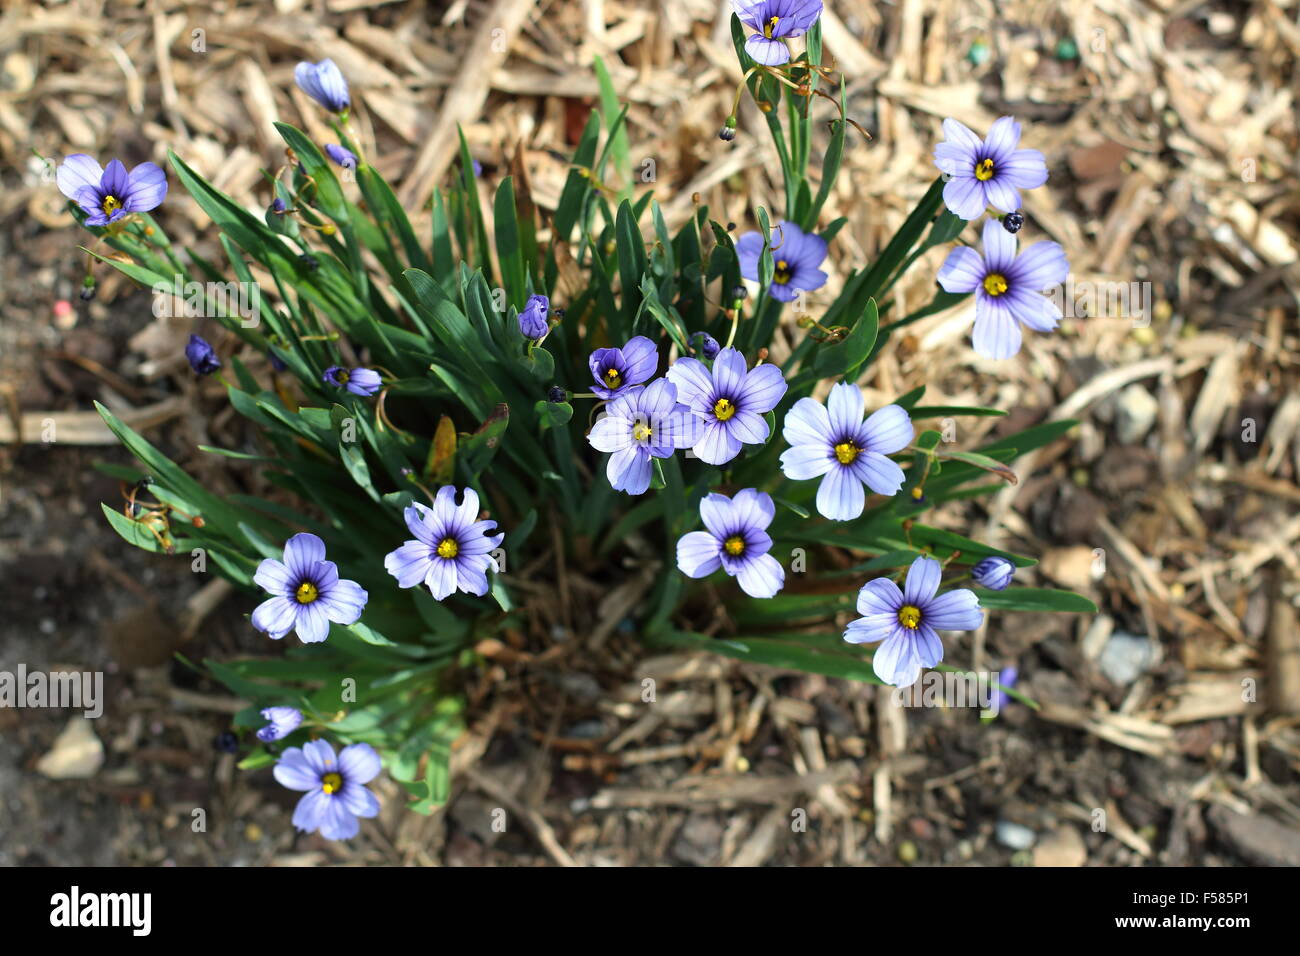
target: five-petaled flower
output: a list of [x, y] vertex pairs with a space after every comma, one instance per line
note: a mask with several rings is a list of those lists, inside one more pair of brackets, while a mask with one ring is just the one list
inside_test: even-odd
[[295, 67], [295, 81], [300, 88], [324, 108], [333, 112], [340, 113], [348, 109], [350, 105], [350, 97], [348, 85], [340, 70], [332, 60], [327, 58], [318, 63], [300, 62]]
[[1021, 135], [1021, 127], [1011, 116], [1005, 116], [995, 121], [990, 128], [987, 139], [981, 141], [975, 133], [956, 120], [946, 119], [943, 124], [946, 139], [934, 148], [935, 165], [949, 178], [943, 190], [944, 205], [955, 215], [964, 220], [975, 220], [991, 205], [1005, 213], [1015, 213], [1020, 207], [1019, 189], [1031, 189], [1043, 185], [1049, 176], [1042, 152], [1037, 150], [1017, 148]]
[[550, 310], [549, 299], [546, 295], [534, 294], [529, 297], [524, 308], [518, 315], [518, 323], [521, 334], [527, 339], [535, 341], [540, 340], [545, 337], [549, 329], [548, 316]]
[[1051, 332], [1063, 317], [1059, 305], [1040, 293], [1065, 283], [1070, 267], [1060, 245], [1051, 241], [1035, 242], [1017, 256], [1017, 238], [1003, 229], [995, 219], [985, 222], [983, 233], [984, 252], [982, 257], [968, 246], [958, 246], [952, 250], [938, 273], [938, 283], [949, 293], [976, 293], [976, 313], [972, 341], [975, 351], [988, 358], [1003, 359], [1016, 355], [1021, 347], [1023, 325], [1040, 332]]
[[312, 533], [299, 533], [290, 538], [284, 547], [283, 561], [267, 558], [261, 562], [254, 576], [255, 583], [272, 595], [254, 610], [251, 620], [254, 627], [277, 641], [294, 629], [304, 643], [322, 642], [327, 638], [331, 622], [346, 626], [358, 621], [369, 596], [356, 582], [340, 578], [336, 564], [325, 559], [326, 548], [322, 539]]
[[745, 592], [754, 598], [770, 598], [780, 591], [784, 583], [784, 570], [778, 561], [768, 553], [773, 541], [766, 531], [774, 516], [774, 503], [768, 494], [751, 489], [743, 489], [730, 498], [722, 494], [710, 493], [700, 502], [700, 514], [707, 530], [687, 533], [677, 543], [677, 563], [680, 570], [689, 577], [702, 578], [721, 568], [735, 578]]
[[613, 488], [635, 496], [648, 490], [652, 471], [651, 458], [670, 458], [676, 449], [691, 447], [698, 442], [703, 424], [686, 405], [678, 402], [676, 386], [667, 379], [659, 379], [646, 386], [633, 386], [611, 401], [588, 435], [588, 442], [599, 451], [610, 453], [607, 468], [607, 476]]
[[763, 415], [774, 409], [788, 388], [779, 367], [767, 363], [747, 372], [745, 357], [734, 348], [722, 349], [713, 362], [712, 371], [696, 358], [680, 357], [667, 371], [667, 377], [677, 388], [678, 400], [687, 405], [703, 424], [703, 430], [693, 450], [697, 457], [709, 464], [720, 465], [732, 460], [741, 450], [743, 444], [764, 444], [771, 431]]
[[302, 832], [318, 832], [328, 840], [349, 839], [359, 832], [359, 818], [374, 818], [380, 808], [377, 798], [365, 785], [376, 777], [381, 769], [380, 757], [370, 744], [359, 743], [344, 747], [336, 757], [334, 749], [326, 740], [315, 740], [286, 750], [274, 768], [275, 779], [289, 790], [306, 791], [295, 808], [291, 823]]
[[442, 601], [457, 590], [480, 596], [487, 593], [489, 586], [487, 569], [499, 570], [498, 562], [491, 552], [500, 546], [505, 534], [488, 534], [498, 526], [494, 520], [478, 520], [480, 501], [473, 488], [465, 488], [460, 506], [455, 503], [457, 488], [449, 485], [439, 488], [432, 507], [417, 503], [405, 508], [404, 517], [408, 528], [415, 537], [385, 557], [384, 566], [402, 589], [425, 583], [435, 599]]
[[322, 377], [326, 384], [345, 389], [352, 394], [364, 397], [372, 396], [381, 389], [382, 379], [378, 372], [362, 367], [347, 370], [340, 366], [331, 366], [325, 370]]
[[857, 610], [863, 616], [849, 624], [843, 636], [847, 642], [858, 644], [883, 641], [873, 655], [873, 671], [883, 682], [905, 688], [915, 682], [923, 667], [934, 667], [943, 660], [943, 646], [936, 630], [971, 630], [979, 627], [983, 620], [978, 599], [971, 590], [957, 589], [938, 595], [943, 567], [934, 558], [919, 556], [910, 565], [902, 590], [891, 579], [883, 577], [867, 582], [858, 593]]
[[122, 161], [115, 159], [102, 169], [94, 158], [86, 154], [72, 154], [56, 169], [56, 182], [61, 192], [79, 205], [87, 217], [85, 225], [100, 228], [133, 213], [150, 211], [161, 204], [166, 195], [168, 187], [165, 172], [153, 162], [140, 163], [128, 174]]
[[643, 384], [653, 376], [658, 366], [658, 353], [652, 341], [644, 336], [635, 336], [621, 347], [595, 349], [589, 357], [589, 367], [593, 377], [593, 393], [605, 400], [612, 400], [633, 386]]
[[275, 706], [262, 709], [261, 716], [269, 722], [255, 733], [258, 739], [264, 742], [272, 742], [284, 738], [294, 731], [302, 723], [303, 715], [298, 709], [287, 706]]
[[[826, 283], [828, 276], [820, 267], [827, 254], [827, 243], [821, 236], [803, 232], [796, 224], [780, 221], [773, 227], [771, 245], [774, 267], [773, 277], [768, 291], [771, 296], [779, 301], [788, 302], [795, 300], [800, 292], [818, 289]], [[759, 281], [759, 267], [764, 245], [763, 237], [757, 231], [744, 234], [736, 242], [736, 250], [741, 276], [752, 281]]]
[[790, 59], [790, 52], [782, 40], [803, 35], [821, 15], [823, 8], [822, 0], [732, 0], [732, 6], [741, 22], [757, 32], [746, 40], [745, 50], [756, 63], [771, 66], [786, 64]]
[[815, 499], [819, 513], [832, 520], [850, 520], [858, 517], [865, 507], [864, 483], [878, 494], [895, 496], [906, 478], [899, 464], [884, 456], [903, 450], [913, 438], [914, 430], [907, 412], [898, 405], [883, 406], [863, 421], [864, 401], [860, 388], [844, 381], [832, 387], [825, 407], [811, 398], [801, 398], [785, 417], [783, 437], [792, 446], [781, 455], [781, 467], [787, 478], [799, 481], [823, 476]]

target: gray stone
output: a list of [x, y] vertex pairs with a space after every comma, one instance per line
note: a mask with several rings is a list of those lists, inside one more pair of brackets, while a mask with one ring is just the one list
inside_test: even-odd
[[1153, 427], [1159, 411], [1159, 404], [1156, 398], [1138, 384], [1132, 384], [1120, 393], [1116, 407], [1115, 423], [1117, 438], [1121, 444], [1134, 444], [1141, 441]]
[[1121, 687], [1131, 684], [1151, 667], [1156, 657], [1155, 646], [1149, 638], [1117, 630], [1109, 638], [1098, 660], [1098, 666], [1105, 677], [1114, 685]]
[[1026, 850], [1034, 845], [1036, 838], [1035, 831], [1024, 825], [1000, 819], [995, 826], [995, 838], [999, 844], [1013, 850]]

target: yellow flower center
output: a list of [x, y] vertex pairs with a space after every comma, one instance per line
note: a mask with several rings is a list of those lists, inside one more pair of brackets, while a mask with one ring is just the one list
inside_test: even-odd
[[850, 464], [857, 458], [861, 451], [852, 441], [845, 441], [834, 446], [835, 455], [839, 462], [846, 465]]
[[101, 208], [105, 215], [112, 217], [113, 213], [123, 206], [122, 202], [116, 197], [112, 195], [107, 195], [103, 200]]
[[774, 280], [772, 281], [783, 285], [788, 283], [792, 277], [792, 273], [787, 260], [779, 260], [775, 262]]
[[334, 377], [337, 384], [341, 386], [346, 385], [350, 378], [349, 372], [344, 369], [340, 368], [334, 373]]
[[724, 542], [724, 549], [729, 555], [736, 556], [740, 556], [745, 551], [745, 540], [741, 535], [737, 534], [729, 537]]
[[898, 621], [905, 627], [912, 629], [917, 629], [921, 620], [921, 611], [918, 607], [911, 605], [905, 605], [898, 610]]
[[336, 793], [342, 789], [343, 783], [341, 775], [335, 772], [325, 774], [321, 779], [322, 789], [326, 794], [331, 794]]
[[651, 427], [647, 424], [643, 422], [639, 422], [633, 425], [632, 436], [636, 441], [646, 441], [650, 439], [653, 433]]
[[621, 375], [617, 369], [613, 368], [608, 368], [604, 374], [606, 386], [610, 388], [619, 388], [622, 383]]
[[727, 398], [721, 398], [715, 403], [714, 410], [714, 414], [719, 421], [726, 421], [733, 417], [737, 410], [736, 406]]
[[982, 181], [986, 181], [992, 178], [994, 174], [994, 164], [991, 158], [984, 158], [975, 167], [974, 173], [977, 180]]
[[459, 549], [458, 541], [451, 537], [446, 537], [437, 545], [436, 552], [439, 557], [446, 559], [453, 559], [458, 555]]
[[992, 296], [999, 296], [1007, 292], [1008, 288], [1008, 284], [1006, 279], [1002, 274], [996, 273], [990, 273], [983, 279], [983, 286], [986, 292]]
[[773, 37], [774, 32], [778, 25], [780, 20], [779, 16], [774, 15], [770, 18], [763, 31], [765, 37], [769, 39]]
[[317, 600], [319, 593], [317, 587], [311, 582], [305, 581], [300, 584], [295, 593], [296, 600], [301, 604], [309, 604]]

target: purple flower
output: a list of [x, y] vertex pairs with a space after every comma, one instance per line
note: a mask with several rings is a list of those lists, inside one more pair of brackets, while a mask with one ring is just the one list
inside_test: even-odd
[[477, 178], [481, 177], [483, 170], [482, 163], [477, 159], [472, 159], [471, 163], [473, 176]]
[[658, 353], [652, 341], [644, 336], [635, 336], [620, 348], [600, 348], [592, 352], [589, 358], [589, 366], [594, 380], [593, 393], [606, 400], [612, 400], [625, 392], [628, 388], [648, 381], [654, 374], [658, 365]]
[[891, 496], [897, 493], [906, 478], [900, 466], [885, 456], [903, 450], [913, 438], [914, 430], [907, 412], [898, 405], [883, 406], [863, 421], [864, 403], [862, 392], [857, 386], [843, 381], [832, 387], [825, 407], [809, 397], [800, 399], [785, 417], [783, 437], [792, 446], [781, 455], [781, 467], [787, 479], [806, 480], [824, 475], [816, 497], [818, 512], [831, 520], [850, 520], [859, 517], [865, 505], [864, 483], [876, 493]]
[[275, 779], [288, 789], [305, 792], [295, 808], [292, 820], [294, 827], [303, 832], [318, 832], [327, 839], [349, 839], [359, 832], [358, 818], [374, 818], [381, 809], [377, 799], [364, 785], [374, 779], [381, 770], [381, 759], [370, 744], [360, 743], [344, 747], [336, 758], [334, 748], [322, 739], [307, 742], [302, 748], [293, 747], [286, 750], [274, 768]]
[[159, 206], [166, 195], [168, 187], [165, 172], [154, 163], [141, 163], [128, 173], [120, 160], [114, 159], [103, 170], [94, 158], [85, 154], [72, 154], [56, 169], [56, 182], [61, 192], [80, 206], [87, 216], [85, 225], [99, 227], [114, 222], [132, 213], [149, 211]]
[[[1011, 689], [1015, 687], [1019, 673], [1015, 666], [1008, 666], [998, 673], [997, 683], [1003, 687]], [[1003, 690], [995, 688], [992, 709], [995, 713], [1000, 712], [1008, 706], [1013, 699]]]
[[1036, 242], [1017, 256], [1017, 238], [1003, 229], [995, 219], [985, 222], [983, 258], [971, 248], [960, 245], [952, 250], [938, 273], [938, 283], [949, 293], [976, 293], [976, 313], [972, 342], [977, 353], [992, 359], [1010, 358], [1019, 352], [1022, 338], [1021, 323], [1039, 332], [1053, 331], [1062, 317], [1061, 309], [1041, 292], [1064, 283], [1069, 271], [1069, 265], [1059, 244], [1049, 241]]
[[274, 349], [268, 349], [267, 354], [271, 365], [274, 371], [279, 372], [283, 372], [288, 368], [287, 364], [278, 354]]
[[264, 742], [270, 742], [284, 738], [294, 731], [302, 723], [303, 717], [302, 713], [295, 708], [286, 706], [278, 706], [262, 709], [261, 716], [270, 723], [257, 731], [256, 736]]
[[365, 397], [373, 395], [380, 389], [382, 383], [381, 376], [375, 371], [362, 367], [347, 370], [339, 366], [330, 366], [323, 374], [323, 380], [327, 384], [346, 389], [350, 393]]
[[884, 641], [873, 656], [873, 671], [885, 683], [905, 688], [915, 682], [923, 667], [933, 667], [943, 660], [943, 647], [936, 630], [970, 630], [979, 627], [984, 619], [976, 595], [965, 588], [937, 595], [943, 571], [940, 563], [931, 557], [920, 556], [910, 565], [902, 591], [890, 578], [883, 577], [867, 582], [859, 592], [856, 609], [863, 617], [850, 623], [844, 635], [846, 641], [857, 644]]
[[703, 424], [703, 430], [693, 450], [697, 457], [709, 464], [720, 465], [732, 460], [741, 450], [743, 444], [764, 444], [771, 433], [764, 415], [774, 409], [788, 388], [779, 367], [767, 363], [747, 372], [745, 357], [734, 348], [720, 350], [711, 370], [700, 361], [689, 357], [679, 358], [667, 371], [667, 377], [677, 388], [677, 399], [687, 405]]
[[611, 401], [588, 435], [589, 443], [599, 451], [611, 453], [606, 470], [612, 487], [632, 495], [643, 494], [649, 487], [652, 469], [651, 457], [670, 458], [676, 449], [691, 447], [699, 440], [703, 425], [685, 404], [678, 404], [676, 386], [667, 379], [659, 379], [646, 386], [633, 386]]
[[943, 124], [946, 139], [934, 148], [935, 165], [949, 178], [942, 195], [947, 208], [959, 218], [969, 221], [977, 219], [990, 204], [1005, 213], [1015, 213], [1020, 207], [1019, 189], [1031, 189], [1043, 185], [1049, 176], [1042, 152], [1035, 150], [1017, 148], [1021, 135], [1021, 127], [1011, 116], [1004, 116], [993, 122], [986, 140], [982, 141], [967, 127], [953, 119], [946, 119]]
[[300, 62], [295, 68], [295, 81], [301, 89], [327, 110], [338, 113], [348, 109], [350, 105], [350, 98], [348, 85], [340, 70], [331, 59], [326, 58], [318, 63]]
[[487, 568], [498, 570], [497, 562], [490, 552], [500, 546], [505, 534], [489, 535], [498, 526], [494, 520], [478, 521], [479, 497], [473, 489], [465, 488], [460, 506], [455, 503], [457, 489], [449, 485], [439, 488], [432, 508], [416, 503], [406, 508], [404, 514], [407, 527], [415, 537], [385, 557], [385, 567], [397, 580], [398, 587], [409, 588], [424, 582], [436, 600], [442, 601], [457, 590], [480, 596], [488, 592]]
[[213, 347], [204, 339], [196, 334], [192, 334], [184, 351], [187, 359], [193, 371], [199, 375], [209, 375], [221, 368], [222, 364]]
[[[828, 276], [820, 267], [827, 254], [827, 242], [815, 234], [804, 233], [796, 224], [780, 221], [773, 229], [771, 250], [775, 269], [769, 291], [773, 298], [785, 302], [794, 301], [799, 291], [817, 290], [826, 283]], [[757, 232], [750, 232], [741, 236], [735, 244], [741, 276], [752, 281], [758, 281], [760, 260], [764, 244], [762, 236]]]
[[527, 339], [537, 341], [543, 338], [550, 329], [547, 320], [550, 309], [548, 296], [535, 294], [529, 297], [524, 308], [518, 315], [518, 322], [521, 334]]
[[293, 629], [304, 644], [326, 641], [331, 621], [346, 626], [358, 621], [368, 599], [368, 593], [353, 581], [340, 578], [335, 563], [325, 560], [325, 544], [319, 537], [310, 533], [299, 533], [290, 538], [284, 547], [283, 562], [268, 558], [261, 561], [253, 580], [272, 596], [256, 608], [252, 615], [252, 626], [278, 641]]
[[355, 153], [337, 144], [330, 143], [325, 145], [324, 150], [330, 159], [340, 166], [346, 169], [354, 169], [357, 167], [358, 159]]
[[269, 212], [274, 215], [283, 215], [287, 209], [287, 205], [284, 199], [278, 196], [273, 201], [269, 208]]
[[790, 52], [781, 39], [802, 36], [820, 16], [823, 8], [822, 0], [732, 0], [732, 6], [742, 23], [758, 32], [748, 38], [745, 44], [746, 52], [758, 63], [769, 66], [782, 65], [790, 60]]
[[702, 578], [721, 568], [736, 579], [746, 593], [755, 598], [770, 598], [780, 591], [784, 583], [784, 570], [778, 561], [768, 553], [773, 542], [765, 530], [772, 521], [775, 511], [771, 496], [753, 489], [743, 489], [730, 498], [718, 493], [710, 493], [700, 502], [700, 513], [707, 531], [694, 531], [683, 536], [677, 543], [677, 563], [680, 570], [689, 577]]
[[703, 332], [697, 332], [691, 338], [691, 343], [696, 349], [707, 360], [711, 360], [716, 357], [720, 350], [720, 346], [717, 340], [707, 333]]
[[1015, 565], [1007, 559], [999, 556], [988, 556], [976, 563], [970, 572], [973, 582], [979, 586], [991, 590], [1005, 590], [1011, 582], [1015, 571]]

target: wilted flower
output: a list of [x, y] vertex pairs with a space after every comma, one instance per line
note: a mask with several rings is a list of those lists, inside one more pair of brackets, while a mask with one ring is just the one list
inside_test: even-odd
[[687, 405], [703, 424], [703, 431], [693, 449], [697, 457], [709, 464], [720, 465], [732, 460], [741, 450], [743, 444], [764, 444], [771, 431], [763, 415], [774, 409], [788, 388], [779, 367], [767, 363], [748, 371], [744, 356], [734, 348], [725, 348], [718, 353], [711, 370], [700, 361], [689, 357], [679, 358], [667, 371], [667, 377], [677, 388], [678, 400]]
[[153, 162], [141, 163], [128, 173], [120, 160], [114, 159], [103, 170], [94, 158], [86, 154], [72, 154], [56, 169], [56, 182], [61, 192], [80, 206], [87, 216], [86, 225], [100, 227], [116, 221], [131, 213], [150, 211], [160, 205], [166, 195], [168, 187], [165, 172]]
[[721, 348], [717, 340], [707, 333], [703, 332], [697, 332], [691, 338], [691, 345], [707, 360], [711, 360], [716, 357]]
[[651, 457], [670, 458], [676, 449], [691, 447], [699, 440], [703, 425], [685, 404], [678, 404], [676, 386], [667, 379], [659, 379], [646, 386], [633, 386], [611, 401], [589, 434], [588, 442], [599, 451], [610, 453], [607, 468], [607, 476], [613, 488], [635, 496], [644, 493], [649, 486], [652, 472]]
[[863, 617], [850, 623], [844, 635], [846, 641], [857, 644], [883, 641], [873, 656], [873, 671], [885, 683], [905, 688], [915, 682], [922, 668], [935, 666], [943, 660], [943, 647], [936, 630], [970, 630], [979, 627], [984, 619], [976, 595], [968, 589], [958, 589], [937, 595], [943, 568], [934, 558], [920, 556], [910, 565], [902, 591], [890, 578], [883, 577], [867, 582], [859, 592], [856, 609]]
[[[827, 242], [818, 235], [803, 232], [796, 224], [780, 221], [773, 228], [771, 250], [774, 262], [773, 278], [768, 291], [773, 298], [786, 302], [793, 301], [800, 291], [811, 291], [819, 288], [826, 283], [828, 276], [820, 267], [827, 254]], [[752, 281], [759, 280], [759, 265], [764, 243], [761, 235], [756, 231], [743, 234], [735, 243], [741, 276]]]
[[353, 169], [357, 168], [358, 158], [355, 153], [337, 144], [330, 143], [325, 145], [324, 150], [330, 159], [340, 166], [346, 169]]
[[518, 315], [518, 322], [521, 334], [527, 339], [535, 341], [542, 339], [550, 329], [547, 320], [550, 309], [548, 296], [535, 294], [529, 297], [524, 308]]
[[802, 36], [821, 15], [823, 7], [822, 0], [732, 0], [732, 5], [740, 22], [759, 32], [748, 38], [745, 44], [746, 52], [758, 63], [769, 66], [782, 65], [790, 60], [789, 50], [780, 39]]
[[263, 709], [260, 715], [269, 723], [256, 732], [256, 736], [265, 743], [285, 738], [296, 729], [302, 723], [303, 715], [298, 709], [287, 706], [276, 706]]
[[480, 596], [487, 593], [489, 586], [487, 569], [499, 570], [496, 558], [490, 553], [500, 546], [505, 534], [489, 535], [498, 526], [494, 520], [478, 520], [480, 501], [473, 488], [465, 488], [460, 506], [455, 503], [457, 488], [449, 485], [440, 488], [431, 508], [417, 502], [405, 509], [404, 516], [408, 528], [415, 537], [387, 555], [383, 564], [402, 589], [425, 583], [436, 600], [443, 600], [457, 590]]
[[819, 513], [832, 520], [852, 520], [862, 513], [865, 503], [864, 483], [879, 495], [896, 495], [906, 478], [900, 466], [885, 456], [903, 450], [913, 438], [914, 430], [907, 412], [898, 405], [883, 406], [863, 421], [864, 399], [858, 386], [843, 382], [832, 387], [825, 407], [811, 398], [801, 398], [785, 417], [783, 436], [792, 447], [781, 455], [781, 468], [788, 479], [803, 480], [824, 476], [815, 499]]
[[330, 366], [323, 374], [323, 380], [327, 384], [346, 389], [350, 393], [365, 397], [373, 395], [380, 389], [382, 382], [381, 376], [375, 371], [362, 367], [347, 370], [340, 366]]
[[600, 348], [592, 352], [589, 358], [589, 366], [594, 380], [593, 393], [606, 400], [612, 400], [634, 385], [639, 385], [649, 380], [654, 374], [658, 365], [658, 354], [654, 343], [645, 336], [635, 336], [620, 348]]
[[324, 739], [307, 742], [302, 748], [293, 747], [286, 750], [274, 768], [275, 779], [288, 789], [305, 792], [295, 808], [292, 820], [294, 827], [303, 832], [318, 832], [327, 839], [349, 839], [359, 832], [358, 818], [374, 818], [381, 808], [375, 796], [364, 785], [374, 779], [381, 770], [381, 758], [370, 744], [360, 743], [344, 747], [336, 758], [334, 748]]
[[981, 141], [975, 133], [956, 120], [946, 119], [943, 124], [946, 139], [934, 148], [935, 165], [950, 178], [943, 190], [944, 205], [955, 215], [967, 221], [977, 219], [990, 204], [1005, 213], [1015, 213], [1021, 205], [1018, 189], [1031, 189], [1042, 185], [1049, 176], [1042, 152], [1037, 150], [1017, 148], [1021, 135], [1021, 127], [1011, 116], [1004, 116], [993, 122], [986, 140]]
[[1061, 309], [1049, 298], [1039, 293], [1064, 283], [1070, 268], [1060, 245], [1051, 241], [1037, 241], [1017, 256], [1017, 239], [1000, 227], [998, 221], [989, 219], [983, 229], [984, 251], [983, 258], [970, 247], [958, 246], [952, 250], [938, 273], [938, 283], [949, 293], [976, 293], [976, 314], [972, 342], [974, 349], [983, 356], [995, 359], [1009, 358], [1018, 353], [1022, 340], [1021, 323], [1041, 333], [1054, 330], [1062, 317]]
[[775, 515], [774, 503], [768, 494], [751, 489], [743, 489], [730, 498], [720, 493], [710, 493], [700, 502], [700, 514], [707, 530], [687, 533], [677, 542], [677, 563], [680, 570], [689, 577], [702, 578], [720, 568], [735, 578], [745, 592], [754, 598], [770, 598], [780, 591], [784, 583], [784, 570], [778, 561], [768, 553], [773, 542], [766, 530]]
[[341, 72], [332, 60], [327, 58], [318, 63], [300, 62], [295, 68], [295, 81], [301, 89], [327, 110], [338, 113], [348, 109], [350, 105], [350, 98], [348, 84]]
[[1005, 590], [1011, 582], [1015, 571], [1015, 565], [1008, 559], [998, 556], [988, 556], [976, 563], [970, 572], [973, 582], [979, 586], [991, 590]]
[[187, 359], [193, 371], [200, 375], [209, 375], [221, 368], [222, 364], [213, 347], [204, 339], [196, 334], [192, 334], [184, 351]]
[[254, 627], [277, 641], [294, 629], [304, 643], [322, 642], [328, 637], [330, 622], [346, 626], [358, 621], [368, 599], [368, 593], [353, 581], [340, 578], [335, 563], [325, 560], [325, 545], [321, 538], [311, 533], [300, 533], [291, 537], [284, 546], [283, 561], [268, 558], [261, 562], [254, 576], [254, 582], [273, 596], [255, 608], [251, 619]]

